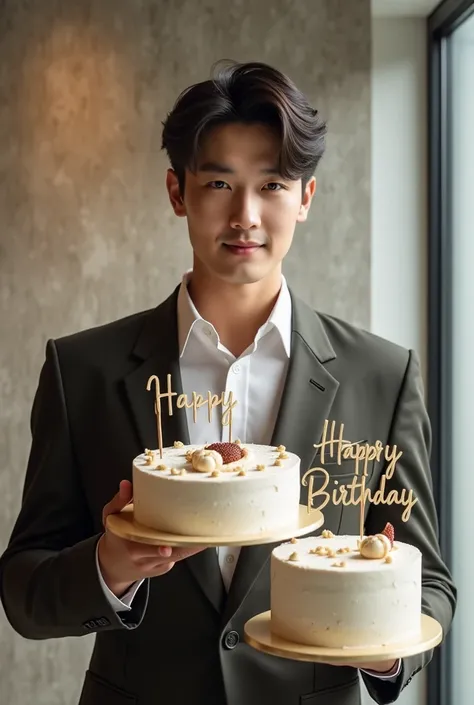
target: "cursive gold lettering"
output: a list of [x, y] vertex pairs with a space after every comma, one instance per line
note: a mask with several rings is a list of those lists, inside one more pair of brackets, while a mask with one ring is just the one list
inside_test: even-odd
[[[303, 476], [301, 481], [303, 486], [307, 486], [308, 482], [307, 478], [309, 477], [307, 508], [308, 514], [314, 509], [322, 510], [327, 505], [330, 500], [330, 493], [326, 491], [329, 481], [329, 474], [324, 468], [310, 468]], [[314, 478], [313, 473], [320, 472], [324, 478], [323, 486], [315, 492], [313, 492], [314, 482]], [[313, 497], [322, 496], [323, 500], [321, 504], [316, 507], [313, 507]]]
[[396, 465], [403, 453], [401, 452], [397, 452], [397, 444], [392, 447], [386, 446], [385, 451], [385, 460], [389, 463], [386, 469], [385, 468], [385, 473], [388, 479], [391, 479], [394, 473]]
[[212, 415], [213, 409], [217, 407], [219, 404], [223, 403], [223, 394], [219, 395], [213, 394], [208, 390], [208, 421], [211, 422], [212, 420]]
[[345, 506], [349, 504], [347, 500], [348, 493], [345, 486], [341, 485], [338, 490], [336, 489], [333, 490], [333, 504], [337, 505], [341, 503]]
[[[358, 480], [359, 479], [357, 475], [354, 475], [351, 482], [347, 487], [350, 491], [350, 499], [346, 506], [352, 506], [350, 505], [356, 506], [360, 503], [362, 494], [362, 482], [359, 483]], [[355, 493], [359, 487], [361, 491], [359, 494], [358, 498], [356, 498]]]
[[161, 399], [168, 398], [168, 412], [170, 416], [173, 415], [173, 397], [177, 397], [175, 404], [178, 409], [187, 408], [193, 410], [193, 422], [197, 423], [197, 411], [203, 406], [208, 406], [208, 421], [212, 422], [212, 412], [218, 405], [222, 406], [222, 425], [229, 425], [229, 441], [231, 437], [232, 419], [232, 413], [237, 403], [230, 391], [226, 398], [224, 392], [219, 396], [208, 391], [206, 397], [194, 391], [193, 391], [190, 399], [186, 393], [178, 394], [172, 390], [172, 381], [171, 374], [167, 374], [167, 392], [161, 392], [160, 383], [159, 379], [155, 374], [149, 377], [146, 388], [149, 392], [154, 382], [155, 386], [155, 411], [157, 418], [157, 432], [160, 451], [160, 457], [162, 457], [161, 405]]
[[[408, 496], [406, 500], [402, 503], [405, 508], [405, 510], [402, 515], [402, 521], [407, 522], [411, 515], [411, 511], [418, 501], [418, 500], [414, 495], [413, 489], [408, 490]], [[405, 492], [405, 489], [402, 491]]]
[[405, 507], [405, 510], [402, 515], [402, 519], [405, 523], [410, 518], [411, 512], [418, 500], [418, 499], [414, 497], [414, 493], [411, 488], [408, 492], [406, 488], [404, 488], [400, 492], [397, 490], [391, 489], [386, 496], [386, 482], [388, 478], [386, 474], [383, 474], [380, 482], [379, 488], [372, 494], [369, 488], [366, 490], [367, 494], [367, 501], [375, 505], [383, 504], [388, 505], [396, 504]]
[[[387, 474], [382, 474], [379, 487], [374, 492], [366, 486], [367, 478], [365, 472], [361, 475], [354, 474], [349, 484], [341, 484], [331, 492], [327, 490], [330, 480], [329, 472], [321, 467], [310, 468], [303, 476], [302, 481], [303, 486], [308, 486], [307, 512], [324, 509], [330, 501], [336, 506], [341, 504], [345, 506], [361, 506], [361, 521], [363, 521], [365, 502], [376, 505], [382, 504], [389, 505], [396, 504], [405, 507], [402, 517], [403, 522], [408, 521], [411, 515], [411, 511], [418, 501], [414, 494], [412, 489], [408, 490], [404, 488], [400, 491], [393, 489], [386, 493]], [[314, 490], [315, 478], [319, 474], [323, 479], [322, 485], [318, 490]], [[321, 502], [315, 506], [314, 499], [319, 497]]]
[[233, 394], [231, 390], [226, 398], [223, 394], [222, 397], [222, 406], [223, 410], [222, 419], [222, 425], [224, 426], [231, 425], [232, 421], [232, 413], [238, 401], [234, 401]]

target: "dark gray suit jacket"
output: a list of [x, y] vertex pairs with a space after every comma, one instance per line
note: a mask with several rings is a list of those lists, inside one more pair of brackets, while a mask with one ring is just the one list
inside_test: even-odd
[[[32, 414], [32, 444], [21, 509], [8, 547], [0, 562], [1, 597], [8, 619], [17, 632], [30, 640], [98, 634], [79, 705], [356, 705], [361, 702], [356, 669], [303, 663], [262, 655], [243, 643], [243, 625], [251, 616], [269, 609], [269, 558], [272, 544], [242, 549], [229, 594], [225, 595], [214, 548], [177, 564], [169, 574], [143, 583], [129, 612], [114, 614], [103, 593], [96, 573], [95, 548], [102, 529], [101, 510], [118, 489], [120, 479], [131, 479], [132, 459], [146, 447], [156, 447], [156, 430], [152, 396], [145, 389], [148, 376], [172, 373], [175, 391], [181, 392], [177, 347], [176, 292], [155, 309], [48, 344]], [[398, 506], [367, 506], [366, 530], [370, 533], [380, 532], [389, 520], [395, 527], [397, 538], [417, 545], [423, 553], [423, 609], [449, 629], [455, 607], [455, 588], [439, 553], [429, 465], [430, 429], [424, 402], [417, 355], [326, 315], [317, 314], [294, 296], [291, 363], [273, 440], [301, 456], [303, 474], [312, 464], [326, 418], [345, 423], [344, 438], [396, 444], [405, 451], [390, 488], [412, 487], [419, 500], [408, 523], [401, 522]], [[406, 659], [396, 684], [363, 675], [372, 697], [379, 703], [391, 703], [431, 657], [427, 654]], [[359, 524], [358, 508], [329, 505], [324, 509], [325, 527], [336, 533], [358, 534]], [[164, 445], [189, 438], [183, 411], [163, 418]], [[326, 467], [339, 480], [348, 482], [353, 472], [353, 461]], [[370, 487], [376, 488], [383, 468], [375, 462], [369, 468]], [[305, 504], [307, 488], [302, 487], [301, 501]]]

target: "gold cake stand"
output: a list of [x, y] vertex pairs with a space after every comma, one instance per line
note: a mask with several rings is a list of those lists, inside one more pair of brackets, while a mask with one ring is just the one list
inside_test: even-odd
[[261, 652], [275, 656], [298, 661], [354, 665], [382, 661], [390, 661], [425, 652], [437, 646], [442, 640], [443, 631], [441, 625], [434, 619], [426, 615], [421, 615], [421, 630], [419, 638], [407, 642], [388, 645], [383, 647], [345, 648], [332, 648], [303, 645], [289, 641], [272, 634], [271, 629], [271, 612], [267, 611], [256, 616], [248, 621], [244, 627], [244, 637], [247, 644]]
[[135, 521], [133, 511], [133, 504], [129, 504], [120, 513], [109, 515], [106, 521], [107, 528], [113, 533], [121, 538], [141, 543], [162, 546], [180, 547], [199, 546], [211, 547], [226, 546], [250, 546], [283, 541], [309, 534], [322, 526], [325, 521], [321, 511], [315, 510], [308, 513], [306, 505], [300, 505], [298, 519], [294, 524], [283, 528], [271, 533], [264, 533], [253, 535], [205, 536], [178, 535], [146, 527]]

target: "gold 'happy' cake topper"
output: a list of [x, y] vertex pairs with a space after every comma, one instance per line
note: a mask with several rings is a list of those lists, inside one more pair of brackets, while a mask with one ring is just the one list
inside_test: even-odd
[[173, 416], [173, 397], [177, 396], [176, 405], [177, 409], [184, 408], [193, 408], [193, 420], [195, 424], [197, 422], [197, 410], [203, 406], [208, 406], [208, 421], [211, 422], [213, 409], [219, 406], [222, 406], [222, 426], [229, 426], [229, 443], [232, 439], [232, 412], [237, 403], [233, 397], [233, 393], [231, 390], [226, 396], [223, 391], [219, 396], [208, 391], [205, 397], [193, 391], [189, 400], [187, 393], [182, 394], [172, 391], [172, 374], [167, 374], [167, 388], [165, 392], [162, 392], [159, 378], [155, 375], [150, 376], [147, 382], [146, 388], [149, 392], [155, 382], [155, 410], [157, 425], [157, 431], [158, 443], [161, 459], [163, 456], [163, 447], [161, 413], [161, 399], [168, 399], [168, 415]]
[[[405, 507], [401, 518], [405, 523], [410, 518], [411, 512], [418, 500], [414, 495], [413, 489], [391, 490], [386, 495], [386, 482], [393, 477], [397, 464], [403, 453], [396, 445], [390, 446], [377, 441], [373, 444], [362, 442], [351, 443], [343, 438], [344, 424], [340, 424], [339, 435], [335, 437], [336, 424], [333, 420], [329, 431], [329, 421], [325, 420], [321, 443], [313, 445], [320, 450], [320, 464], [324, 467], [326, 455], [340, 465], [343, 460], [353, 459], [355, 464], [354, 477], [349, 485], [339, 485], [331, 491], [327, 490], [330, 480], [329, 472], [323, 467], [310, 468], [303, 476], [302, 481], [303, 486], [309, 485], [307, 507], [308, 513], [315, 509], [322, 510], [332, 500], [334, 505], [342, 504], [346, 506], [360, 506], [360, 538], [364, 533], [364, 519], [365, 503], [377, 504], [397, 504]], [[381, 478], [379, 487], [374, 492], [366, 486], [369, 463], [375, 460], [385, 462], [386, 466]], [[324, 479], [322, 487], [314, 491], [315, 473], [320, 473]], [[323, 501], [316, 507], [312, 506], [314, 497], [321, 497]]]

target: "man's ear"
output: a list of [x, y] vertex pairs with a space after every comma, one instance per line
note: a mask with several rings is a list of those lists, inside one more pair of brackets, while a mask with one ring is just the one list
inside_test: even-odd
[[306, 222], [311, 203], [316, 190], [316, 178], [313, 176], [308, 182], [306, 186], [303, 194], [302, 201], [298, 214], [297, 218], [297, 222]]
[[175, 171], [171, 168], [167, 170], [166, 181], [166, 185], [170, 202], [175, 213], [179, 217], [186, 217], [186, 209], [184, 203], [184, 199], [181, 193], [178, 179]]

